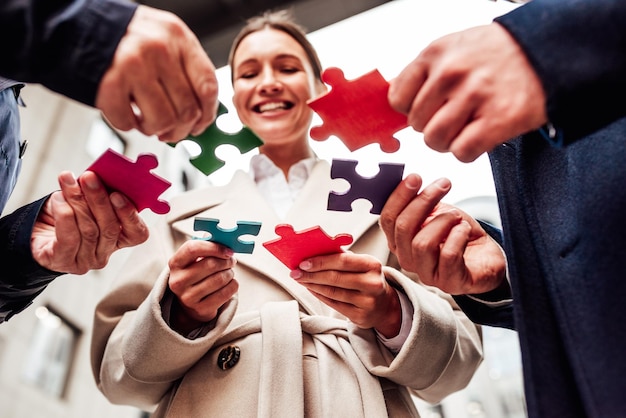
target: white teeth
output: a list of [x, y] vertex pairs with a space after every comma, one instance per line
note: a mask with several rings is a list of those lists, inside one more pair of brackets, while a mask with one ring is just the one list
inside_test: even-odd
[[262, 112], [274, 110], [279, 109], [285, 109], [286, 107], [285, 103], [283, 102], [271, 102], [269, 103], [265, 103], [259, 106], [259, 111]]

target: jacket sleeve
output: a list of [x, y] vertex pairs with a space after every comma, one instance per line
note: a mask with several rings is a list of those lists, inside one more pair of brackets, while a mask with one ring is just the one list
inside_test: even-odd
[[[418, 284], [395, 269], [385, 267], [385, 276], [396, 284], [408, 297], [414, 308], [413, 322], [408, 338], [398, 353], [394, 356], [379, 343], [373, 332], [350, 325], [350, 340], [361, 360], [372, 374], [379, 376], [411, 389], [416, 395], [428, 402], [437, 403], [450, 394], [466, 387], [482, 360], [482, 338], [479, 327], [471, 322], [456, 305], [451, 297], [436, 289]], [[376, 346], [380, 346], [380, 350], [372, 350]]]
[[[479, 324], [511, 329], [515, 330], [515, 325], [513, 309], [513, 300], [510, 286], [507, 286], [508, 280], [501, 288], [483, 294], [473, 295], [457, 295], [453, 296], [457, 304], [472, 321]], [[503, 240], [502, 231], [489, 224], [479, 220], [478, 221], [488, 234], [503, 248]]]
[[92, 370], [98, 387], [109, 401], [116, 404], [132, 405], [147, 410], [152, 410], [180, 378], [208, 351], [230, 322], [236, 308], [236, 299], [232, 300], [225, 306], [216, 323], [202, 332], [200, 338], [190, 339], [182, 336], [171, 329], [164, 319], [162, 300], [168, 289], [167, 285], [169, 274], [167, 263], [172, 254], [173, 244], [169, 233], [161, 233], [153, 229], [148, 240], [133, 251], [112, 288], [96, 307], [91, 348]]
[[48, 197], [48, 196], [18, 209], [14, 212], [0, 219], [0, 256], [1, 264], [8, 267], [3, 269], [0, 278], [0, 323], [8, 320], [14, 315], [20, 312], [30, 305], [35, 298], [46, 288], [48, 284], [63, 273], [51, 271], [40, 266], [33, 258], [30, 246], [30, 240], [33, 227], [42, 206]]
[[98, 85], [103, 75], [110, 65], [116, 49], [138, 5], [124, 0], [3, 0], [0, 4], [0, 39], [4, 39], [2, 57], [0, 61], [0, 75], [16, 80], [43, 84], [48, 88], [87, 105], [94, 106]]
[[626, 92], [626, 55], [625, 51], [626, 37], [626, 3], [622, 0], [534, 0], [494, 20], [504, 26], [520, 45], [541, 80], [546, 93], [548, 118], [557, 130], [556, 143], [567, 144], [583, 137], [626, 115], [626, 107], [613, 105], [622, 102]]

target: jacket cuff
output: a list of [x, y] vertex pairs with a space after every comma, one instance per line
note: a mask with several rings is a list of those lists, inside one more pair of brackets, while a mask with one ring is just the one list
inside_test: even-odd
[[[125, 34], [127, 27], [135, 12], [138, 4], [119, 0], [89, 0], [81, 10], [75, 12], [75, 16], [68, 18], [66, 25], [70, 28], [56, 28], [57, 38], [55, 43], [66, 52], [57, 56], [65, 62], [59, 62], [57, 70], [43, 84], [47, 87], [80, 102], [90, 106], [94, 106], [99, 84], [104, 74], [111, 65], [115, 52], [120, 41]], [[71, 42], [67, 39], [66, 33], [72, 33], [79, 38]]]
[[29, 306], [32, 302], [47, 286], [50, 282], [63, 273], [51, 271], [41, 266], [34, 260], [31, 250], [30, 241], [34, 225], [41, 208], [49, 196], [47, 196], [39, 200], [16, 210], [15, 212], [0, 219], [0, 259], [4, 266], [10, 266], [0, 279], [0, 322], [6, 321]]

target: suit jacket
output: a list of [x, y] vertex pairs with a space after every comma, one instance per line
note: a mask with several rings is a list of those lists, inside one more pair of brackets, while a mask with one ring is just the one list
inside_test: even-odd
[[[280, 223], [291, 223], [296, 231], [319, 224], [331, 236], [346, 232], [354, 235], [351, 251], [370, 254], [384, 261], [389, 257], [386, 241], [377, 224], [377, 217], [368, 213], [326, 211], [326, 199], [332, 187], [328, 162], [319, 161], [284, 221], [279, 220], [248, 174], [238, 171], [229, 185], [192, 191], [173, 199], [171, 212], [146, 243], [139, 246], [111, 291], [96, 308], [92, 346], [92, 366], [99, 388], [110, 401], [150, 409], [158, 405], [156, 417], [226, 417], [241, 416], [280, 417], [308, 416], [393, 417], [418, 416], [406, 386], [427, 401], [436, 402], [467, 384], [481, 360], [481, 346], [479, 332], [448, 297], [416, 283], [396, 270], [385, 267], [386, 279], [407, 295], [415, 310], [410, 336], [398, 354], [394, 355], [378, 341], [373, 329], [359, 329], [335, 311], [322, 303], [289, 276], [289, 270], [260, 244], [275, 238], [274, 227]], [[167, 324], [163, 300], [169, 298], [167, 260], [183, 242], [198, 233], [192, 230], [195, 216], [213, 217], [233, 223], [237, 220], [261, 221], [262, 225], [253, 254], [236, 254], [235, 278], [239, 281], [239, 293], [222, 310], [216, 320], [205, 326], [196, 339], [185, 338], [173, 331]], [[232, 344], [241, 350], [237, 364], [225, 371], [218, 367], [219, 353]]]
[[626, 49], [626, 2], [618, 0], [535, 0], [498, 19], [520, 43], [543, 82], [548, 98], [548, 114], [558, 131], [556, 144], [566, 147], [552, 147], [536, 131], [494, 149], [490, 154], [502, 220], [502, 236], [513, 295], [513, 306], [492, 309], [469, 300], [460, 301], [468, 315], [483, 324], [515, 327], [519, 333], [523, 364], [528, 413], [530, 417], [626, 417], [626, 327], [620, 320], [626, 313], [626, 266], [626, 229], [623, 218], [626, 213], [626, 118], [626, 108], [621, 104], [626, 90]]
[[[30, 241], [33, 226], [45, 198], [19, 208], [11, 214], [0, 218], [0, 262], [6, 267], [0, 274], [0, 323], [4, 322], [30, 305], [35, 297], [41, 293], [50, 282], [61, 274], [44, 269], [33, 259], [30, 246]], [[2, 152], [2, 165], [0, 173], [0, 211], [2, 211], [14, 188], [21, 166], [22, 147], [20, 139], [19, 98], [11, 87], [20, 83], [0, 78], [0, 85], [4, 87], [0, 92], [0, 148]]]
[[0, 324], [8, 320], [13, 316], [19, 313], [32, 304], [33, 300], [44, 291], [48, 284], [63, 273], [51, 271], [40, 266], [33, 258], [30, 246], [30, 240], [34, 224], [41, 208], [48, 196], [18, 209], [12, 213], [0, 219], [0, 263], [5, 266], [11, 266], [0, 273]]
[[0, 4], [0, 39], [4, 40], [2, 47], [2, 58], [0, 62], [0, 75], [24, 82], [40, 83], [52, 90], [88, 105], [94, 106], [98, 86], [101, 78], [110, 65], [117, 46], [124, 34], [137, 6], [134, 2], [122, 0], [99, 0], [95, 1], [67, 0], [3, 0]]
[[[50, 89], [85, 104], [93, 106], [101, 77], [110, 65], [116, 49], [138, 5], [122, 0], [81, 1], [77, 0], [7, 0], [0, 2], [0, 39], [4, 40], [0, 62], [0, 75], [25, 82], [41, 83]], [[30, 249], [30, 239], [34, 222], [45, 199], [31, 203], [0, 219], [0, 261], [11, 268], [4, 270], [0, 279], [0, 324], [30, 305], [35, 297], [41, 293], [50, 282], [61, 274], [43, 268], [33, 259]], [[6, 155], [2, 186], [2, 200], [8, 198], [19, 173], [19, 159], [20, 149], [19, 120], [15, 103], [8, 106], [4, 101], [0, 110], [0, 142]], [[10, 83], [2, 77], [0, 83], [5, 88]]]

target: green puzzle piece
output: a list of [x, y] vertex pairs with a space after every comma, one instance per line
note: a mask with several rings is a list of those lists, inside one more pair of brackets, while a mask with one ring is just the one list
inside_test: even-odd
[[[221, 115], [228, 113], [228, 109], [220, 102], [217, 114], [216, 121], [207, 128], [204, 132], [197, 136], [189, 136], [185, 138], [198, 144], [201, 149], [201, 153], [196, 157], [190, 159], [191, 164], [207, 175], [211, 174], [225, 165], [224, 161], [217, 158], [214, 151], [221, 145], [228, 144], [235, 145], [243, 155], [264, 143], [248, 128], [244, 126], [239, 132], [235, 133], [225, 132], [219, 129], [216, 122]], [[173, 147], [177, 144], [168, 144]]]

